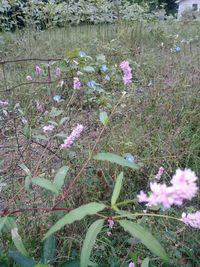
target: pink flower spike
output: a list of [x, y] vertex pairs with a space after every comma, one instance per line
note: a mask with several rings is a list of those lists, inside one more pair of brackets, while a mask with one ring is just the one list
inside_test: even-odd
[[35, 70], [35, 74], [38, 76], [41, 74], [42, 70], [40, 67], [41, 66], [36, 65]]
[[30, 81], [34, 80], [32, 78], [32, 76], [28, 75], [27, 77], [26, 75], [26, 80]]
[[155, 178], [158, 182], [163, 174], [164, 170], [164, 168], [162, 167], [160, 167], [157, 174], [156, 174]]
[[146, 194], [142, 191], [140, 191], [140, 192], [137, 196], [138, 202], [141, 202], [139, 203], [144, 202], [148, 202], [148, 198]]
[[183, 213], [182, 214], [182, 219], [181, 217], [182, 222], [183, 222], [188, 225], [189, 225], [194, 228], [200, 229], [200, 211], [198, 211], [194, 213], [187, 213], [189, 214]]
[[43, 129], [44, 134], [45, 133], [49, 133], [53, 131], [55, 127], [54, 125], [47, 125], [49, 126], [44, 126]]
[[127, 61], [122, 61], [120, 65], [121, 68], [123, 72], [123, 79], [124, 85], [126, 85], [132, 82], [132, 70], [130, 66], [129, 67], [129, 62]]
[[81, 133], [82, 132], [84, 128], [83, 125], [79, 124], [76, 127], [68, 137], [64, 140], [64, 144], [61, 145], [61, 149], [65, 149], [71, 147], [74, 141], [80, 137]]
[[108, 226], [111, 230], [113, 228], [114, 222], [112, 219], [108, 219], [107, 222], [108, 222]]
[[79, 90], [81, 86], [81, 83], [78, 77], [74, 77], [73, 80], [73, 87], [75, 90]]
[[0, 100], [0, 107], [7, 107], [9, 105], [8, 101], [4, 101]]
[[128, 267], [135, 267], [135, 264], [132, 262], [130, 262]]

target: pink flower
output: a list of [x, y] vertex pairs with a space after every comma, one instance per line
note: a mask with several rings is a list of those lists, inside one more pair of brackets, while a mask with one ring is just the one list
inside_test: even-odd
[[56, 76], [59, 76], [57, 77], [61, 76], [61, 69], [57, 67], [55, 72]]
[[114, 222], [112, 219], [108, 219], [107, 222], [108, 222], [108, 226], [111, 230], [113, 228]]
[[32, 76], [28, 75], [27, 77], [26, 75], [26, 80], [30, 81], [34, 80], [32, 78]]
[[73, 88], [77, 90], [79, 90], [81, 86], [81, 83], [78, 77], [74, 77], [73, 80]]
[[76, 127], [68, 137], [64, 140], [64, 144], [61, 145], [61, 148], [67, 148], [71, 147], [71, 146], [75, 140], [79, 138], [84, 128], [83, 125], [79, 124]]
[[164, 169], [163, 167], [160, 167], [157, 174], [156, 173], [155, 179], [159, 181], [162, 175], [163, 175]]
[[49, 133], [53, 131], [55, 127], [54, 125], [47, 125], [49, 126], [44, 126], [43, 129], [44, 133]]
[[132, 262], [130, 262], [128, 267], [135, 267], [135, 264]]
[[35, 74], [38, 76], [41, 74], [42, 70], [38, 65], [36, 65], [35, 70]]
[[36, 108], [38, 112], [44, 112], [44, 108], [42, 104], [37, 100], [36, 101]]
[[123, 81], [125, 85], [126, 85], [132, 82], [132, 75], [131, 71], [132, 71], [131, 67], [129, 66], [129, 62], [127, 61], [122, 61], [120, 65], [120, 66], [122, 70], [124, 75], [123, 76]]
[[139, 202], [147, 202], [148, 200], [148, 198], [146, 194], [142, 191], [139, 191], [141, 192], [137, 195], [138, 201]]
[[182, 218], [181, 220], [186, 224], [198, 229], [200, 229], [200, 211], [198, 211], [194, 213], [187, 213], [189, 214], [183, 213], [182, 214]]
[[9, 103], [7, 102], [9, 101], [4, 101], [0, 100], [0, 107], [7, 107]]
[[190, 200], [197, 194], [198, 188], [196, 183], [197, 177], [194, 172], [189, 169], [181, 170], [182, 169], [177, 169], [175, 174], [172, 178], [171, 182], [172, 186], [168, 186], [165, 184], [160, 184], [156, 182], [150, 184], [151, 191], [149, 196], [148, 198], [142, 190], [138, 196], [139, 202], [148, 202], [147, 206], [163, 205], [164, 208], [169, 208], [173, 205], [182, 205], [183, 201], [186, 200]]

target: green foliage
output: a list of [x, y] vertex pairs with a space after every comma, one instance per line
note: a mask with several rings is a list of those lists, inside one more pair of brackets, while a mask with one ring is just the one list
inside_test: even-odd
[[124, 230], [129, 232], [132, 236], [138, 239], [150, 250], [156, 255], [158, 256], [165, 261], [168, 261], [169, 259], [164, 249], [151, 233], [150, 233], [144, 228], [138, 224], [127, 220], [120, 220], [119, 223], [124, 229]]
[[93, 202], [93, 203], [86, 204], [79, 207], [71, 211], [63, 217], [63, 218], [56, 222], [56, 224], [52, 226], [48, 232], [46, 233], [44, 238], [42, 239], [45, 239], [52, 235], [54, 233], [58, 231], [64, 226], [68, 224], [70, 224], [76, 221], [79, 221], [88, 215], [93, 215], [105, 209], [107, 207], [103, 204], [97, 203]]
[[9, 251], [9, 257], [10, 257], [18, 264], [19, 264], [20, 267], [35, 267], [36, 263], [35, 261], [34, 261], [30, 258], [24, 256], [20, 253], [17, 251]]
[[87, 267], [89, 264], [90, 255], [97, 236], [101, 230], [103, 226], [104, 222], [104, 220], [102, 219], [98, 219], [100, 220], [95, 221], [89, 228], [87, 232], [86, 236], [84, 240], [81, 252], [80, 263], [80, 267]]
[[44, 241], [43, 247], [43, 251], [42, 260], [44, 263], [50, 263], [54, 258], [56, 251], [56, 240], [54, 235], [53, 235], [49, 237]]
[[108, 161], [112, 163], [115, 163], [124, 167], [128, 167], [134, 169], [139, 169], [139, 165], [138, 165], [134, 163], [130, 162], [122, 157], [112, 153], [106, 152], [108, 153], [100, 153], [95, 156], [94, 157], [95, 160], [106, 161]]
[[120, 193], [122, 185], [123, 179], [123, 172], [121, 172], [118, 176], [116, 180], [115, 185], [111, 199], [111, 206], [113, 207], [115, 205]]

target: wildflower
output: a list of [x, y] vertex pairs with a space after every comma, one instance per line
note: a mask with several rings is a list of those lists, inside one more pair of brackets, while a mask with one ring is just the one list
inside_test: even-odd
[[74, 77], [73, 80], [73, 87], [75, 90], [79, 90], [81, 86], [81, 83], [78, 77]]
[[101, 66], [101, 70], [104, 72], [106, 72], [108, 69], [106, 64], [104, 64]]
[[164, 171], [164, 168], [162, 167], [160, 167], [157, 174], [156, 173], [155, 179], [159, 181]]
[[185, 214], [187, 213], [182, 213], [182, 219], [181, 217], [182, 222], [184, 222], [186, 224], [198, 229], [200, 229], [200, 211], [196, 211], [195, 213], [191, 213]]
[[181, 49], [178, 45], [175, 49], [176, 52], [180, 52], [181, 50]]
[[171, 182], [172, 186], [168, 186], [165, 184], [160, 184], [156, 182], [150, 184], [151, 191], [150, 196], [146, 198], [143, 194], [138, 195], [139, 202], [148, 202], [147, 206], [162, 205], [165, 210], [169, 208], [173, 205], [182, 205], [183, 201], [186, 200], [191, 200], [196, 194], [198, 190], [197, 184], [196, 183], [197, 177], [194, 172], [189, 169], [181, 170], [182, 169], [177, 169], [175, 175], [172, 177]]
[[138, 201], [139, 202], [147, 202], [148, 201], [148, 197], [143, 191], [139, 191], [141, 192], [137, 195]]
[[134, 162], [136, 159], [136, 157], [131, 154], [127, 153], [129, 154], [125, 154], [125, 159], [131, 162]]
[[41, 74], [42, 70], [38, 65], [36, 65], [35, 70], [35, 74], [38, 76]]
[[27, 77], [26, 75], [26, 80], [30, 81], [34, 80], [32, 78], [32, 76], [28, 75]]
[[78, 57], [82, 57], [82, 58], [86, 56], [86, 53], [84, 51], [80, 51], [78, 55], [80, 56]]
[[71, 147], [71, 146], [75, 140], [79, 138], [84, 127], [82, 126], [84, 125], [78, 124], [76, 127], [68, 137], [64, 140], [64, 144], [61, 145], [61, 148], [67, 148]]
[[59, 102], [61, 100], [61, 96], [59, 95], [55, 95], [54, 97], [53, 95], [53, 100], [57, 102]]
[[61, 75], [61, 70], [58, 66], [55, 71], [55, 75], [58, 77], [62, 76]]
[[44, 126], [43, 129], [44, 134], [45, 133], [49, 133], [53, 131], [55, 127], [54, 125], [47, 125], [49, 126]]
[[7, 107], [9, 105], [8, 101], [4, 101], [0, 100], [0, 107]]
[[38, 112], [44, 112], [44, 109], [41, 103], [37, 100], [36, 101], [36, 108]]
[[91, 80], [87, 82], [87, 86], [91, 88], [95, 88], [96, 84], [97, 83], [93, 80]]
[[114, 224], [114, 220], [113, 222], [112, 218], [108, 219], [107, 221], [109, 229], [112, 229]]
[[121, 68], [123, 72], [123, 81], [126, 86], [128, 84], [131, 83], [132, 79], [132, 74], [131, 72], [132, 70], [130, 66], [128, 61], [122, 61], [120, 65]]
[[135, 267], [135, 264], [132, 262], [130, 262], [128, 267]]
[[104, 80], [109, 81], [110, 81], [110, 76], [109, 75], [105, 75], [104, 78]]

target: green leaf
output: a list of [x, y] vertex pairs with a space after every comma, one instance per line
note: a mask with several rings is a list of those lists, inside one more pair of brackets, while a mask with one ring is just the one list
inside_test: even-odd
[[97, 213], [101, 211], [107, 207], [103, 204], [102, 204], [95, 202], [91, 202], [93, 203], [86, 204], [79, 207], [71, 211], [63, 217], [63, 218], [56, 222], [56, 224], [52, 226], [43, 239], [43, 240], [45, 239], [62, 228], [64, 226], [67, 224], [70, 224], [76, 221], [79, 221], [88, 215], [92, 215]]
[[6, 222], [7, 218], [6, 216], [2, 218], [0, 218], [0, 232], [1, 232]]
[[102, 64], [103, 63], [107, 62], [106, 61], [106, 57], [104, 56], [106, 55], [100, 54], [96, 56], [97, 61]]
[[28, 256], [28, 253], [25, 248], [21, 238], [19, 234], [18, 233], [18, 228], [13, 228], [12, 230], [11, 228], [11, 233], [12, 239], [17, 249], [22, 255], [27, 256]]
[[25, 188], [29, 193], [31, 190], [31, 175], [30, 177], [29, 175], [25, 177]]
[[57, 194], [59, 193], [57, 189], [56, 185], [55, 185], [51, 182], [49, 180], [42, 178], [38, 178], [38, 177], [36, 178], [32, 178], [32, 182], [35, 184], [39, 185], [39, 186], [44, 188], [48, 190], [53, 192], [53, 193]]
[[63, 139], [67, 138], [69, 136], [66, 134], [61, 132], [59, 133], [54, 135], [54, 137], [57, 137]]
[[58, 191], [60, 190], [64, 183], [64, 180], [69, 169], [69, 167], [65, 166], [64, 166], [60, 168], [57, 173], [54, 179], [54, 182], [53, 183], [56, 187]]
[[59, 125], [61, 125], [66, 121], [70, 118], [69, 117], [65, 117], [61, 119], [59, 123]]
[[43, 248], [43, 257], [42, 255], [43, 262], [47, 263], [52, 261], [54, 259], [55, 251], [56, 253], [55, 248], [55, 236], [53, 235], [49, 237], [44, 241]]
[[80, 267], [87, 267], [89, 264], [89, 260], [91, 252], [97, 236], [101, 230], [103, 226], [104, 222], [104, 220], [102, 219], [98, 219], [100, 220], [95, 221], [89, 228], [86, 235], [81, 252], [80, 263]]
[[76, 57], [80, 51], [79, 49], [75, 49], [73, 50], [68, 52], [63, 55], [66, 57]]
[[142, 262], [141, 267], [149, 267], [149, 257], [145, 258]]
[[85, 66], [83, 69], [83, 71], [90, 73], [95, 72], [95, 71], [94, 67], [90, 66]]
[[35, 262], [30, 258], [24, 256], [20, 253], [17, 251], [9, 251], [9, 257], [10, 257], [21, 267], [35, 267], [36, 263], [37, 262]]
[[101, 111], [99, 116], [100, 120], [101, 121], [103, 125], [107, 125], [109, 121], [108, 117], [107, 112], [103, 111]]
[[19, 166], [27, 175], [31, 175], [31, 172], [25, 164], [20, 164]]
[[68, 261], [60, 265], [60, 267], [80, 267], [80, 262], [77, 260], [71, 260], [69, 261]]
[[17, 225], [15, 221], [12, 217], [7, 217], [7, 219], [5, 223], [6, 230], [7, 229], [10, 233], [11, 229], [16, 228], [17, 228]]
[[48, 141], [49, 139], [47, 136], [40, 134], [36, 135], [33, 135], [33, 138], [36, 139]]
[[118, 176], [116, 180], [115, 186], [113, 192], [111, 200], [111, 206], [114, 206], [115, 205], [120, 193], [122, 185], [123, 179], [123, 172], [121, 172]]
[[168, 261], [168, 257], [164, 249], [154, 236], [144, 228], [138, 224], [127, 220], [120, 220], [119, 223], [124, 229], [124, 230], [129, 232], [132, 236], [138, 239], [150, 250], [156, 255], [160, 257], [162, 259], [166, 261]]
[[107, 152], [109, 153], [101, 153], [97, 154], [94, 158], [96, 160], [108, 161], [125, 167], [129, 167], [133, 169], [139, 169], [139, 166], [136, 164], [132, 162], [130, 162], [122, 157], [112, 153]]
[[63, 110], [60, 110], [54, 107], [53, 107], [50, 113], [49, 114], [50, 117], [54, 117], [53, 118], [58, 116], [62, 114], [63, 112]]

